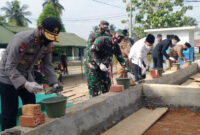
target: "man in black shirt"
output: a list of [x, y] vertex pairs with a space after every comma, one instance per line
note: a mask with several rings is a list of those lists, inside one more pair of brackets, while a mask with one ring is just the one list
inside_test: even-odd
[[169, 56], [166, 51], [169, 47], [175, 46], [177, 42], [181, 41], [180, 40], [178, 36], [174, 35], [171, 39], [167, 39], [163, 40], [157, 44], [152, 53], [153, 61], [153, 68], [156, 70], [158, 70], [160, 76], [162, 76], [163, 66], [163, 54], [166, 58], [167, 59], [168, 59], [172, 61], [176, 60], [174, 58]]

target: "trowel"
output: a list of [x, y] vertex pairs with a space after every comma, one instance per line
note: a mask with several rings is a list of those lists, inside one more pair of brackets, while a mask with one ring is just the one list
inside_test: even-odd
[[60, 86], [56, 88], [53, 88], [48, 91], [47, 91], [45, 86], [43, 86], [45, 93], [46, 94], [54, 94], [54, 93], [58, 96], [63, 96], [63, 86]]

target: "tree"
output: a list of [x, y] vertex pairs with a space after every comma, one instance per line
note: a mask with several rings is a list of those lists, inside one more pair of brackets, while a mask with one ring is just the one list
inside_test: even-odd
[[7, 2], [6, 3], [6, 7], [1, 8], [2, 11], [5, 11], [5, 15], [6, 14], [5, 16], [8, 20], [8, 24], [12, 26], [27, 26], [29, 25], [27, 24], [32, 22], [27, 18], [25, 17], [31, 15], [31, 12], [25, 10], [27, 10], [28, 9], [28, 5], [23, 5], [21, 6], [19, 1], [17, 0], [13, 0], [15, 1]]
[[0, 14], [0, 25], [2, 25], [6, 24], [6, 21], [5, 16], [1, 16]]
[[44, 4], [43, 2], [43, 7], [47, 6], [48, 4], [52, 4], [54, 8], [58, 11], [60, 15], [62, 14], [62, 10], [64, 10], [64, 8], [59, 2], [59, 0], [45, 0]]
[[39, 17], [37, 21], [37, 24], [38, 26], [41, 25], [42, 21], [47, 18], [49, 17], [53, 17], [57, 19], [58, 19], [58, 20], [61, 24], [62, 26], [61, 31], [64, 32], [65, 32], [65, 29], [61, 20], [61, 18], [58, 11], [54, 8], [52, 4], [47, 4], [49, 5], [46, 5]]
[[[133, 27], [133, 29], [135, 33], [136, 38], [141, 38], [145, 36], [144, 30], [147, 29], [161, 28], [174, 27], [197, 25], [196, 20], [193, 18], [185, 16], [186, 11], [188, 10], [192, 10], [192, 6], [185, 6], [183, 0], [172, 0], [174, 1], [168, 0], [132, 0], [132, 8], [135, 15], [135, 24]], [[130, 5], [128, 5], [127, 8], [127, 12], [130, 12]], [[127, 22], [127, 20], [122, 20], [123, 23]], [[126, 2], [126, 0], [122, 1]]]

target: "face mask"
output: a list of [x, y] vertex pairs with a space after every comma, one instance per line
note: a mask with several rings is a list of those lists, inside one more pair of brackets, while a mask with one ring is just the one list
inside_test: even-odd
[[119, 39], [118, 39], [115, 37], [113, 38], [115, 43], [119, 43]]
[[149, 46], [145, 44], [145, 46], [147, 49], [151, 49], [151, 46]]
[[41, 41], [43, 45], [47, 46], [50, 42], [53, 42], [47, 39], [46, 38], [43, 34], [41, 34], [40, 38], [40, 42]]
[[176, 42], [172, 42], [172, 45], [175, 46], [176, 44]]

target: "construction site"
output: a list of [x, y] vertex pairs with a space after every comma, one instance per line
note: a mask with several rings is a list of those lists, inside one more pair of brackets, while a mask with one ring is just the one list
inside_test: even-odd
[[64, 87], [64, 94], [69, 96], [68, 102], [74, 102], [73, 106], [67, 108], [64, 116], [60, 118], [55, 118], [55, 119], [46, 117], [46, 121], [45, 123], [34, 128], [22, 127], [18, 126], [13, 129], [20, 130], [23, 135], [96, 135], [142, 135], [140, 134], [149, 135], [170, 135], [174, 134], [189, 135], [196, 135], [200, 134], [199, 126], [200, 120], [199, 107], [200, 93], [199, 89], [200, 85], [199, 76], [200, 61], [196, 61], [189, 66], [180, 69], [180, 70], [167, 73], [162, 76], [162, 77], [154, 79], [145, 79], [145, 82], [132, 86], [120, 92], [111, 92], [89, 99], [88, 92], [84, 91], [85, 86], [78, 82], [80, 87], [79, 88], [81, 95], [71, 96], [71, 101], [70, 96], [77, 91], [76, 87]]
[[200, 135], [200, 29], [199, 6], [200, 0], [117, 0], [113, 1], [99, 0], [75, 0], [71, 1], [47, 0], [29, 1], [19, 0], [0, 1], [0, 115], [0, 135]]

